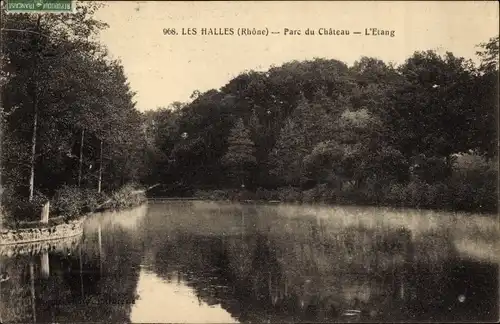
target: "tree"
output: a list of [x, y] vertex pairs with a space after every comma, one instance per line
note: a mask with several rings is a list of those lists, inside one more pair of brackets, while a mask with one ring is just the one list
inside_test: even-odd
[[363, 57], [350, 68], [351, 73], [356, 85], [353, 89], [350, 100], [353, 110], [366, 109], [371, 113], [379, 116], [384, 113], [390, 103], [390, 95], [394, 90], [395, 86], [401, 77], [393, 66], [375, 58]]
[[[127, 181], [139, 178], [144, 167], [141, 157], [145, 145], [141, 140], [141, 116], [134, 108], [133, 93], [130, 88], [121, 62], [109, 60], [106, 48], [91, 39], [106, 25], [93, 18], [95, 12], [101, 5], [93, 3], [78, 3], [76, 14], [46, 15], [39, 16], [27, 14], [11, 16], [2, 22], [2, 32], [4, 40], [3, 64], [2, 111], [5, 118], [5, 129], [10, 140], [18, 144], [17, 148], [25, 152], [28, 142], [30, 146], [30, 158], [20, 161], [14, 150], [5, 152], [10, 155], [5, 161], [21, 163], [10, 174], [29, 180], [29, 184], [11, 181], [13, 191], [28, 196], [30, 200], [37, 190], [49, 194], [64, 184], [77, 183], [82, 186], [91, 186], [100, 192], [104, 175], [108, 175], [104, 184], [111, 189]], [[26, 168], [25, 161], [31, 161], [30, 168]]]
[[347, 157], [346, 147], [345, 147], [333, 140], [326, 141], [318, 143], [313, 149], [311, 153], [304, 158], [304, 167], [307, 173], [307, 176], [311, 178], [316, 184], [324, 184], [333, 185], [341, 189], [344, 181], [348, 180], [346, 172], [348, 167], [343, 163]]
[[243, 185], [249, 181], [249, 177], [253, 168], [255, 168], [257, 162], [254, 153], [255, 151], [254, 144], [250, 137], [250, 131], [245, 126], [242, 119], [239, 119], [236, 123], [229, 136], [228, 141], [229, 147], [222, 159], [222, 164], [228, 169], [234, 180]]
[[[18, 15], [2, 20], [2, 28], [4, 52], [2, 58], [7, 75], [7, 82], [3, 88], [2, 94], [4, 105], [3, 109], [11, 115], [7, 123], [7, 129], [12, 132], [14, 137], [25, 140], [30, 137], [31, 147], [28, 195], [30, 202], [34, 197], [36, 167], [40, 162], [38, 157], [46, 155], [39, 151], [52, 148], [46, 142], [40, 145], [40, 133], [44, 130], [51, 129], [50, 124], [54, 124], [55, 115], [50, 114], [50, 108], [61, 101], [61, 93], [65, 93], [72, 85], [71, 80], [64, 85], [67, 76], [73, 74], [65, 68], [72, 66], [70, 62], [75, 53], [95, 52], [99, 46], [88, 39], [105, 26], [92, 18], [92, 14], [98, 9], [99, 5], [92, 4], [78, 5], [76, 14], [54, 15], [38, 15], [26, 14]], [[24, 121], [31, 120], [31, 125]], [[15, 118], [20, 118], [16, 123]]]
[[498, 145], [499, 141], [498, 134], [498, 123], [499, 83], [498, 61], [499, 57], [499, 35], [490, 39], [487, 43], [483, 43], [478, 46], [483, 49], [477, 53], [481, 60], [478, 74], [475, 78], [472, 93], [475, 95], [470, 97], [471, 105], [473, 105], [475, 117], [473, 120], [474, 131], [470, 133], [470, 140], [477, 148], [478, 153], [490, 159], [498, 155]]
[[299, 125], [294, 120], [289, 119], [283, 128], [277, 142], [275, 147], [270, 154], [269, 161], [270, 173], [276, 178], [277, 182], [289, 185], [300, 185], [302, 170], [302, 160], [307, 152], [305, 143], [305, 139]]
[[499, 34], [497, 36], [490, 38], [488, 42], [479, 44], [479, 46], [482, 50], [476, 52], [481, 59], [481, 63], [480, 70], [485, 71], [498, 71], [499, 51]]
[[[287, 185], [308, 189], [320, 185], [330, 190], [334, 187], [342, 191], [353, 190], [376, 202], [392, 188], [400, 188], [416, 177], [425, 182], [449, 181], [455, 154], [472, 150], [487, 156], [494, 156], [496, 145], [494, 139], [495, 102], [496, 74], [490, 69], [477, 69], [470, 61], [449, 53], [441, 56], [432, 51], [414, 53], [405, 63], [398, 67], [375, 58], [363, 57], [350, 67], [336, 60], [316, 59], [308, 61], [292, 61], [264, 72], [246, 71], [231, 80], [219, 90], [196, 93], [192, 102], [184, 105], [176, 103], [168, 112], [157, 112], [158, 124], [147, 126], [152, 131], [147, 140], [164, 156], [155, 168], [163, 171], [162, 180], [166, 183], [181, 181], [192, 186], [224, 187], [252, 167], [242, 167], [248, 160], [254, 167], [255, 185], [270, 188]], [[224, 178], [224, 168], [232, 172], [232, 177]], [[494, 51], [494, 45], [488, 45], [488, 49]], [[241, 178], [250, 178], [248, 173]]]
[[[141, 126], [142, 120], [139, 112], [135, 110], [135, 105], [133, 98], [135, 94], [131, 90], [123, 68], [119, 61], [110, 61], [104, 65], [100, 82], [96, 80], [97, 93], [105, 94], [97, 105], [90, 111], [84, 114], [84, 124], [93, 134], [99, 143], [99, 170], [97, 188], [100, 192], [105, 160], [115, 160], [114, 167], [122, 169], [119, 174], [120, 181], [113, 185], [123, 184], [128, 180], [137, 179], [138, 174], [134, 174], [143, 168], [138, 155], [144, 145]], [[108, 148], [108, 156], [104, 157], [104, 147]]]
[[380, 115], [389, 128], [388, 140], [389, 144], [401, 152], [407, 158], [421, 154], [449, 160], [452, 154], [466, 151], [473, 149], [469, 136], [472, 129], [473, 108], [468, 98], [473, 95], [471, 86], [473, 82], [473, 66], [471, 62], [448, 53], [442, 57], [432, 51], [414, 53], [398, 70], [402, 77], [398, 82], [391, 96], [391, 103], [386, 111]]
[[300, 186], [303, 180], [304, 169], [303, 168], [303, 160], [306, 155], [310, 153], [313, 147], [318, 143], [328, 139], [331, 135], [332, 119], [326, 112], [323, 105], [317, 104], [312, 104], [302, 95], [296, 108], [288, 119], [282, 130], [274, 148], [269, 157], [269, 162], [271, 169], [271, 174], [283, 180], [286, 185]]

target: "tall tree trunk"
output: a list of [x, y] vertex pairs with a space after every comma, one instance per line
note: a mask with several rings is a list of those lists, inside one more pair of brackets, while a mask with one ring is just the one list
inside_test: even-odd
[[102, 178], [103, 162], [103, 142], [101, 139], [100, 144], [100, 156], [99, 169], [98, 186], [98, 193], [102, 192], [101, 191]]
[[33, 127], [32, 142], [32, 146], [30, 164], [30, 168], [29, 191], [29, 199], [30, 203], [33, 199], [34, 193], [34, 181], [35, 165], [36, 143], [37, 126], [38, 118], [38, 108], [37, 99], [34, 99], [34, 110]]
[[[38, 84], [37, 80], [38, 76], [38, 60], [40, 36], [36, 36], [38, 37], [37, 42], [34, 58], [34, 76], [32, 85], [33, 87], [33, 113], [34, 111], [33, 123], [32, 146], [30, 162], [30, 168], [29, 191], [29, 199], [30, 203], [33, 199], [34, 193], [34, 185], [35, 165], [36, 143], [37, 134], [38, 112]], [[41, 32], [40, 31], [40, 27], [41, 15], [38, 15], [37, 22], [37, 33]]]
[[447, 178], [451, 177], [453, 169], [453, 163], [454, 161], [451, 154], [450, 154], [445, 157], [446, 169], [447, 167], [446, 172], [447, 173], [446, 176]]
[[[0, 157], [2, 156], [3, 150], [2, 151], [3, 144], [2, 139], [3, 141], [3, 134], [2, 130], [4, 126], [3, 111], [3, 109], [0, 105], [0, 153]], [[0, 159], [0, 198], [3, 194], [2, 177], [2, 162]], [[0, 229], [2, 229], [3, 225], [3, 215], [1, 205], [0, 207]], [[2, 322], [1, 313], [0, 315], [0, 323]], [[1, 290], [0, 293], [1, 295]]]
[[78, 187], [82, 186], [81, 185], [82, 172], [83, 156], [83, 151], [84, 133], [84, 129], [82, 129], [81, 132], [80, 152], [79, 163], [78, 183]]
[[[2, 289], [1, 287], [2, 283], [2, 279], [4, 279], [0, 277], [1, 278], [0, 281], [0, 304], [4, 305], [3, 304], [2, 297]], [[2, 308], [0, 308], [0, 323], [4, 323], [3, 319], [2, 318]]]

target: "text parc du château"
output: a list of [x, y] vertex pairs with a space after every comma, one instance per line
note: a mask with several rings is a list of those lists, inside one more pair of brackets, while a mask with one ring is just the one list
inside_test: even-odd
[[[310, 35], [315, 35], [340, 36], [347, 36], [352, 35], [350, 30], [343, 29], [323, 28], [319, 28], [316, 32], [309, 28], [304, 31], [299, 29], [294, 29], [284, 28], [283, 34], [286, 36], [293, 35], [293, 36]], [[365, 28], [364, 35], [369, 36], [386, 36], [395, 37], [395, 30], [385, 30], [377, 28]], [[363, 34], [360, 32], [352, 32], [354, 34]]]

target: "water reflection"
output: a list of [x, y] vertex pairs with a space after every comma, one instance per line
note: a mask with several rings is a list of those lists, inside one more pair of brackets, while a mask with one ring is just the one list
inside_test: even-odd
[[163, 279], [159, 277], [153, 272], [147, 269], [143, 268], [140, 273], [137, 290], [138, 298], [132, 309], [130, 318], [133, 323], [235, 323], [235, 320], [223, 309], [218, 305], [210, 305], [195, 294], [194, 290], [186, 285], [182, 277], [172, 273], [169, 279]]
[[324, 321], [331, 322], [360, 321], [494, 321], [498, 316], [498, 268], [496, 264], [464, 259], [457, 253], [450, 233], [431, 231], [415, 234], [406, 229], [353, 226], [333, 226], [318, 217], [284, 218], [248, 205], [242, 208], [232, 206], [164, 206], [156, 211], [161, 217], [150, 219], [155, 224], [147, 234], [156, 253], [150, 252], [149, 260], [154, 264], [154, 271], [160, 276], [167, 279], [178, 272], [203, 300], [212, 304], [220, 304], [240, 322]]
[[47, 249], [25, 248], [0, 253], [0, 273], [7, 272], [10, 279], [0, 283], [0, 318], [5, 322], [272, 322], [367, 322], [448, 321], [494, 321], [498, 319], [498, 266], [491, 262], [464, 256], [457, 251], [457, 236], [447, 230], [412, 231], [398, 227], [368, 226], [347, 221], [339, 222], [305, 212], [297, 217], [281, 213], [276, 207], [188, 203], [155, 204], [121, 213], [100, 213], [86, 222], [83, 236]]
[[38, 249], [36, 244], [31, 247], [27, 246], [22, 248], [12, 246], [10, 252], [5, 245], [3, 256], [0, 260], [0, 270], [9, 273], [10, 279], [0, 285], [0, 314], [3, 322], [39, 323], [46, 322], [128, 322], [130, 317], [130, 305], [134, 303], [136, 297], [135, 292], [139, 273], [142, 249], [131, 225], [131, 220], [145, 216], [146, 208], [126, 212], [127, 219], [116, 218], [116, 221], [111, 221], [112, 213], [97, 214], [86, 223], [83, 236], [73, 238], [69, 241], [50, 242], [50, 249]]
[[8, 279], [0, 284], [0, 318], [5, 322], [37, 322], [44, 321], [44, 316], [40, 315], [40, 311], [45, 307], [45, 303], [55, 297], [61, 289], [64, 290], [64, 283], [58, 281], [57, 274], [64, 271], [58, 261], [61, 257], [71, 253], [78, 245], [79, 238], [71, 238], [73, 239], [55, 242], [51, 242], [49, 249], [37, 249], [37, 243], [30, 247], [25, 244], [23, 250], [18, 247], [11, 247], [18, 252], [30, 250], [33, 253], [21, 253], [15, 254], [11, 257], [4, 256], [0, 258], [0, 266], [2, 273], [8, 274]]

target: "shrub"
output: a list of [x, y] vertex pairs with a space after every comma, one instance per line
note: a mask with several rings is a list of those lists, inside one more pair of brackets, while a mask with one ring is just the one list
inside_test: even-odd
[[307, 190], [303, 191], [302, 196], [302, 201], [305, 203], [311, 203], [316, 202], [319, 200], [319, 196], [318, 192], [317, 187], [314, 187], [314, 188]]
[[255, 199], [260, 200], [270, 201], [271, 200], [279, 200], [279, 196], [277, 191], [275, 190], [269, 190], [262, 188], [258, 187], [255, 193]]
[[91, 212], [96, 210], [96, 209], [99, 205], [99, 194], [94, 190], [88, 189], [84, 189], [81, 191], [82, 207], [83, 211], [87, 212]]
[[232, 201], [239, 201], [240, 199], [240, 190], [238, 189], [229, 189], [225, 192], [227, 192], [228, 199]]
[[211, 194], [211, 199], [214, 200], [227, 200], [228, 198], [228, 194], [226, 191], [222, 190], [213, 190]]
[[283, 187], [278, 189], [278, 194], [279, 200], [289, 202], [301, 202], [302, 200], [302, 193], [298, 188], [292, 187]]
[[405, 205], [407, 205], [418, 208], [425, 206], [425, 198], [424, 198], [427, 187], [425, 183], [417, 179], [418, 180], [413, 180], [406, 186], [405, 190], [404, 201]]
[[255, 193], [252, 192], [248, 190], [242, 190], [238, 193], [237, 197], [239, 201], [250, 200], [254, 200], [256, 197]]
[[310, 203], [317, 202], [325, 202], [332, 203], [338, 201], [338, 196], [336, 190], [332, 188], [325, 184], [320, 184], [313, 188], [302, 192], [302, 202]]
[[391, 204], [393, 204], [402, 205], [405, 201], [405, 187], [403, 184], [397, 183], [392, 183], [386, 197], [386, 201]]
[[497, 207], [497, 179], [498, 175], [495, 170], [462, 170], [462, 171], [454, 173], [449, 183], [450, 193], [453, 198], [455, 208], [469, 210], [492, 211], [496, 211]]
[[7, 212], [3, 206], [3, 205], [0, 204], [0, 229], [4, 226], [4, 222], [5, 223], [8, 216]]
[[[116, 191], [109, 197], [103, 193], [98, 193], [92, 189], [81, 189], [75, 186], [64, 186], [58, 189], [50, 201], [50, 213], [49, 224], [44, 226], [52, 226], [68, 220], [73, 219], [85, 213], [92, 212], [109, 200], [111, 201], [103, 208], [113, 208], [117, 209], [131, 207], [139, 205], [145, 201], [147, 196], [142, 192], [137, 192], [138, 189], [132, 185], [127, 185]], [[39, 193], [35, 194], [32, 202], [13, 194], [5, 194], [2, 196], [1, 215], [1, 219], [3, 226], [11, 228], [30, 227], [39, 227], [40, 215], [42, 207], [49, 199], [44, 195]]]
[[144, 192], [138, 192], [140, 189], [131, 184], [128, 184], [121, 188], [111, 194], [110, 202], [105, 206], [114, 209], [119, 209], [132, 207], [137, 206], [147, 200], [146, 196]]
[[229, 193], [228, 191], [220, 190], [204, 191], [206, 190], [197, 190], [194, 195], [196, 198], [210, 200], [225, 200], [229, 199]]
[[196, 190], [194, 194], [195, 197], [201, 199], [210, 199], [210, 193], [209, 191], [201, 190]]
[[430, 184], [427, 185], [425, 193], [425, 201], [426, 207], [446, 209], [450, 207], [449, 197], [449, 189], [447, 185], [441, 182]]
[[77, 187], [73, 186], [63, 186], [55, 192], [51, 208], [52, 212], [58, 215], [63, 216], [69, 219], [75, 218], [83, 213], [86, 206], [87, 205], [83, 191]]
[[63, 216], [67, 219], [71, 219], [86, 213], [94, 212], [110, 198], [104, 193], [99, 193], [94, 189], [85, 188], [83, 189], [73, 186], [63, 186], [55, 192], [51, 204], [51, 214], [56, 215]]
[[41, 210], [43, 206], [48, 200], [46, 196], [40, 193], [35, 193], [31, 202], [28, 201], [28, 198], [20, 197], [14, 194], [10, 195], [4, 194], [2, 201], [4, 217], [4, 223], [10, 226], [15, 226], [17, 227], [20, 222], [25, 222], [40, 221], [40, 216]]

